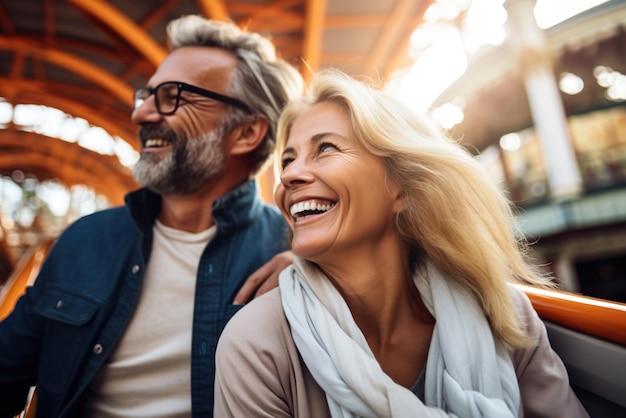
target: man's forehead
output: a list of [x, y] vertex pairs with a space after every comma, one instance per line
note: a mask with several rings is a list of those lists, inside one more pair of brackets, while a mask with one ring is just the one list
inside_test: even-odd
[[218, 77], [227, 80], [232, 71], [235, 69], [238, 62], [236, 57], [232, 52], [216, 47], [183, 47], [173, 51], [169, 54], [159, 66], [153, 76], [150, 80], [149, 85], [155, 85], [164, 81], [173, 81], [196, 82], [208, 78]]

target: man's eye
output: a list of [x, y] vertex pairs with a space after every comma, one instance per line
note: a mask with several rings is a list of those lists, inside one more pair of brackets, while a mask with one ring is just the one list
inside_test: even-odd
[[170, 100], [175, 100], [177, 96], [177, 91], [175, 90], [167, 90], [162, 93], [162, 97], [165, 99]]

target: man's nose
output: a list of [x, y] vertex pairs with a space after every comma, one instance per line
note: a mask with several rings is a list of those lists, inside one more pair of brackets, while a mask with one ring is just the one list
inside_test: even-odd
[[138, 105], [133, 109], [131, 116], [131, 120], [134, 124], [139, 125], [148, 122], [153, 122], [151, 123], [159, 122], [162, 118], [156, 107], [154, 95], [150, 95]]

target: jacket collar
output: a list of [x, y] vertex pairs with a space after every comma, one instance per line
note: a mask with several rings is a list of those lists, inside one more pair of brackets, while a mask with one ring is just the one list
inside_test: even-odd
[[[259, 216], [262, 208], [262, 203], [257, 192], [256, 179], [250, 179], [213, 202], [212, 215], [219, 234], [239, 229], [250, 223]], [[145, 187], [128, 193], [125, 197], [125, 203], [135, 224], [144, 233], [151, 229], [159, 213], [162, 200], [161, 196], [153, 191]]]

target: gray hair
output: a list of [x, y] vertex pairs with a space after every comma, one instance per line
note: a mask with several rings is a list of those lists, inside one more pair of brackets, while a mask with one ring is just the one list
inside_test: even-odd
[[260, 114], [268, 121], [268, 131], [262, 142], [251, 154], [253, 175], [263, 169], [272, 155], [276, 142], [277, 122], [283, 107], [292, 99], [302, 94], [303, 81], [297, 70], [281, 58], [277, 58], [275, 48], [269, 39], [259, 34], [243, 30], [231, 23], [210, 20], [194, 15], [187, 15], [171, 21], [167, 27], [168, 43], [171, 51], [188, 46], [203, 46], [220, 48], [231, 52], [238, 58], [239, 64], [233, 73], [228, 88], [228, 94], [244, 102], [253, 111], [252, 115], [241, 109], [231, 108], [227, 119], [223, 121], [228, 131], [241, 123], [254, 120]]

